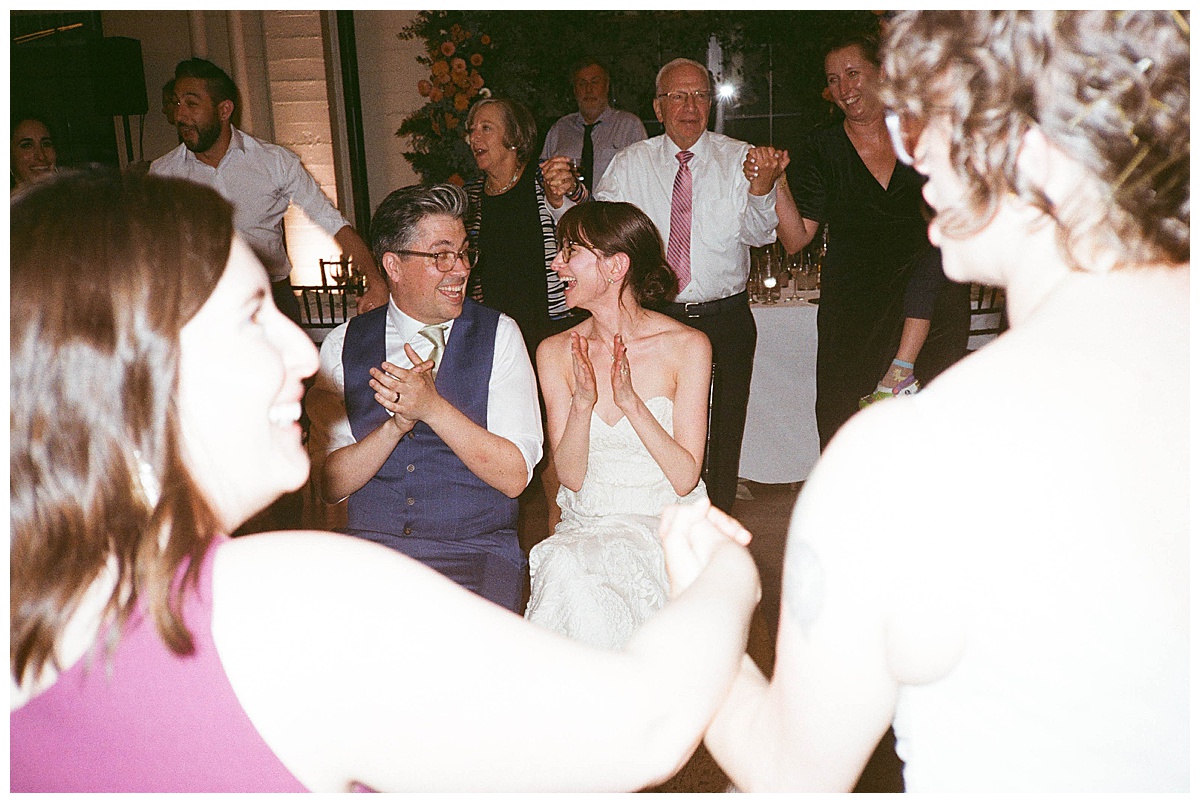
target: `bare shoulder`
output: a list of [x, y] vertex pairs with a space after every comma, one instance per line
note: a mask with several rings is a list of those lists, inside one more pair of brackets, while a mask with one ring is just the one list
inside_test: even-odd
[[663, 342], [673, 349], [683, 353], [697, 349], [701, 349], [707, 353], [711, 353], [711, 346], [706, 335], [695, 328], [686, 325], [662, 313], [646, 310], [654, 326], [654, 332], [663, 338]]
[[580, 332], [583, 322], [569, 329], [553, 335], [541, 341], [536, 351], [537, 366], [559, 364], [570, 356], [571, 344], [571, 333]]

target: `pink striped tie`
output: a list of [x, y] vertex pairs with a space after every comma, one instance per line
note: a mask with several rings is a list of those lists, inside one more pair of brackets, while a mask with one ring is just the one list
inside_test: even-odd
[[688, 163], [694, 156], [692, 152], [684, 150], [677, 153], [676, 157], [680, 165], [674, 181], [672, 196], [670, 230], [666, 255], [668, 263], [677, 275], [681, 292], [689, 283], [691, 278], [690, 261], [690, 236], [692, 217], [692, 177]]

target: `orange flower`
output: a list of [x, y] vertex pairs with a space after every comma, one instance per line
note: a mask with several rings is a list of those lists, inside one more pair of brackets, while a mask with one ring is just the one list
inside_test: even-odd
[[433, 76], [446, 75], [449, 73], [449, 66], [447, 62], [442, 60], [437, 60], [432, 63], [431, 68], [431, 72]]
[[447, 129], [452, 129], [456, 127], [459, 121], [457, 117], [454, 116], [449, 113], [445, 113], [444, 118]]
[[460, 42], [467, 37], [468, 34], [462, 26], [456, 23], [450, 28], [450, 34], [455, 42]]
[[447, 178], [448, 182], [457, 186], [464, 186], [465, 182], [463, 178], [456, 172]]
[[440, 48], [441, 53], [447, 57], [452, 56], [456, 50], [454, 43], [447, 41], [448, 42], [443, 42]]
[[489, 35], [483, 34], [480, 38], [480, 43], [485, 46], [491, 44], [491, 39]]
[[451, 69], [451, 73], [466, 73], [467, 69], [467, 63], [461, 58], [454, 58], [450, 63]]
[[470, 81], [468, 75], [464, 72], [460, 73], [454, 73], [453, 80], [454, 84], [461, 89], [467, 89], [470, 85]]
[[419, 94], [424, 97], [428, 97], [433, 89], [433, 84], [427, 80], [423, 79], [418, 82], [417, 87]]
[[481, 66], [483, 62], [483, 58], [481, 54], [475, 53], [470, 56], [470, 62], [473, 66], [477, 67]]
[[455, 93], [454, 104], [455, 109], [461, 112], [465, 112], [469, 106], [469, 99], [467, 95], [462, 92]]
[[470, 75], [470, 85], [473, 90], [478, 91], [483, 87], [485, 82], [481, 74], [476, 71], [472, 71]]
[[434, 87], [431, 91], [429, 97], [432, 102], [438, 102], [442, 100], [444, 96], [443, 91], [438, 87]]
[[443, 86], [451, 82], [452, 80], [451, 76], [448, 73], [443, 75], [439, 75], [434, 77], [434, 83], [439, 86]]

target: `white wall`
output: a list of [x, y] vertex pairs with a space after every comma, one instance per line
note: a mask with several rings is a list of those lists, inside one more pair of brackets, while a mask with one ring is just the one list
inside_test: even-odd
[[426, 68], [416, 62], [416, 58], [424, 53], [424, 42], [420, 40], [401, 41], [397, 36], [417, 15], [418, 11], [354, 11], [359, 78], [369, 190], [372, 212], [392, 190], [420, 181], [403, 155], [408, 142], [394, 135], [405, 117], [424, 103], [416, 88], [418, 80], [428, 77]]
[[[324, 82], [319, 12], [247, 11], [241, 13], [247, 64], [247, 86], [240, 86], [251, 124], [243, 130], [294, 150], [333, 201], [338, 202], [331, 150], [329, 100]], [[394, 134], [406, 116], [424, 104], [415, 87], [428, 71], [415, 60], [425, 51], [423, 41], [401, 41], [397, 34], [415, 19], [417, 11], [354, 11], [368, 188], [372, 211], [392, 190], [420, 181], [402, 155], [408, 143]], [[104, 11], [101, 18], [105, 36], [127, 36], [141, 41], [150, 111], [146, 114], [142, 158], [151, 161], [178, 145], [177, 135], [161, 112], [161, 88], [180, 60], [196, 55], [204, 56], [236, 77], [230, 45], [228, 15], [226, 11]], [[288, 213], [287, 228], [295, 284], [316, 282], [316, 259], [337, 256], [336, 245], [298, 213]], [[203, 21], [203, 53], [195, 52], [190, 19], [193, 15]], [[359, 232], [366, 236], [367, 221], [359, 221]]]

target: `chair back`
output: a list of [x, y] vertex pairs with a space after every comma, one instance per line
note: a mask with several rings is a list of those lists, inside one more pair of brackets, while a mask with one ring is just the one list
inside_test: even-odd
[[1003, 288], [987, 285], [973, 284], [971, 288], [970, 313], [970, 326], [968, 334], [968, 352], [976, 350], [997, 337], [1001, 333], [1008, 329], [1005, 292]]

